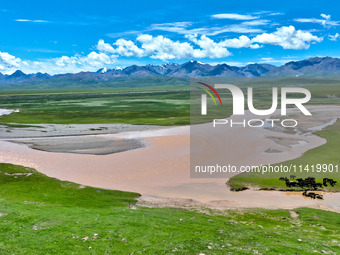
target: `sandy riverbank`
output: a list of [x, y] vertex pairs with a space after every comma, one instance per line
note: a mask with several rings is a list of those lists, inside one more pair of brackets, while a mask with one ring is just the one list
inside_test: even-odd
[[[189, 206], [196, 204], [222, 209], [227, 208], [291, 208], [305, 206], [328, 208], [340, 211], [340, 194], [325, 194], [325, 201], [312, 200], [295, 193], [271, 192], [247, 191], [237, 193], [229, 191], [225, 184], [226, 178], [212, 178], [196, 179], [190, 178], [190, 127], [176, 127], [125, 132], [116, 132], [116, 134], [96, 135], [99, 139], [136, 139], [144, 142], [146, 146], [142, 148], [106, 155], [94, 155], [50, 152], [33, 149], [24, 144], [15, 143], [4, 140], [0, 140], [0, 161], [32, 167], [49, 176], [86, 185], [104, 188], [139, 192], [143, 195], [140, 200], [140, 204], [147, 205], [163, 204], [174, 205], [183, 203]], [[239, 164], [241, 154], [243, 164], [260, 162], [265, 164], [281, 162], [301, 156], [306, 150], [325, 144], [325, 140], [310, 133], [307, 129], [324, 124], [340, 117], [340, 106], [313, 106], [309, 109], [315, 117], [320, 116], [316, 122], [304, 120], [303, 129], [296, 132], [265, 129], [254, 129], [252, 134], [248, 136], [249, 130], [235, 129], [224, 138], [232, 145], [237, 137], [237, 147], [231, 145], [228, 153], [228, 162]], [[51, 143], [57, 143], [60, 137], [49, 138]], [[81, 143], [83, 136], [77, 136], [77, 144]], [[0, 133], [3, 138], [7, 134]], [[57, 131], [63, 133], [61, 129]], [[57, 125], [53, 128], [58, 129]]]
[[107, 155], [141, 148], [146, 146], [146, 142], [142, 140], [136, 139], [110, 138], [105, 137], [101, 136], [84, 136], [80, 138], [79, 136], [52, 138], [37, 138], [10, 140], [10, 141], [21, 144], [24, 144], [33, 149], [51, 152], [74, 153], [79, 154], [102, 155]]
[[[103, 134], [114, 134], [126, 132], [143, 131], [156, 130], [164, 128], [164, 127], [149, 125], [138, 125], [122, 124], [78, 124], [74, 125], [72, 124], [68, 125], [62, 124], [17, 124], [13, 126], [4, 124], [0, 124], [0, 139], [14, 138], [35, 138], [52, 137], [75, 136], [81, 136]], [[11, 114], [13, 110], [0, 111], [0, 115], [6, 115], [1, 113]]]

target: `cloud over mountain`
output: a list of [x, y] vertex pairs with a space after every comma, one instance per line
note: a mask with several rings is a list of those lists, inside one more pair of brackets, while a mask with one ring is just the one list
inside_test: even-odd
[[[335, 32], [325, 33], [319, 30], [311, 29], [299, 29], [292, 25], [283, 26], [274, 21], [276, 16], [284, 16], [283, 13], [277, 13], [269, 11], [261, 11], [257, 12], [235, 13], [220, 13], [207, 16], [208, 22], [186, 20], [160, 23], [154, 23], [144, 26], [140, 31], [131, 30], [116, 34], [114, 39], [109, 36], [105, 40], [100, 39], [96, 45], [89, 46], [90, 51], [82, 50], [81, 54], [77, 53], [47, 58], [40, 57], [36, 59], [31, 58], [25, 59], [15, 56], [9, 52], [0, 52], [0, 73], [11, 73], [18, 69], [22, 70], [27, 73], [46, 72], [53, 74], [69, 72], [74, 73], [81, 71], [92, 71], [103, 67], [112, 68], [117, 62], [123, 68], [127, 63], [137, 62], [156, 63], [153, 61], [180, 62], [195, 59], [205, 60], [212, 59], [222, 60], [226, 62], [240, 62], [237, 58], [244, 54], [255, 56], [259, 52], [257, 59], [281, 58], [277, 56], [267, 55], [267, 45], [272, 45], [277, 47], [270, 47], [270, 51], [279, 52], [286, 50], [305, 50], [310, 49], [312, 45], [325, 41], [331, 43], [339, 38], [339, 33]], [[331, 14], [321, 14], [319, 18], [298, 18], [293, 21], [301, 23], [319, 24], [328, 29], [338, 26], [338, 21], [331, 20]], [[26, 23], [25, 26], [34, 23], [43, 23], [44, 20], [32, 19], [17, 19], [18, 23]], [[254, 62], [253, 58], [242, 62]], [[233, 59], [227, 60], [231, 55]], [[51, 21], [46, 26], [55, 22]], [[325, 36], [329, 40], [323, 40]], [[57, 51], [47, 51], [52, 53]], [[40, 26], [35, 24], [31, 26]], [[80, 52], [74, 50], [71, 52]]]
[[233, 54], [227, 48], [246, 48], [257, 49], [266, 44], [281, 46], [284, 49], [293, 49], [295, 50], [308, 49], [311, 43], [321, 42], [323, 38], [314, 35], [308, 31], [296, 30], [294, 26], [284, 26], [279, 28], [274, 33], [262, 33], [252, 38], [242, 35], [237, 38], [233, 38], [216, 41], [205, 35], [188, 34], [183, 37], [189, 41], [187, 42], [174, 41], [161, 35], [157, 36], [153, 36], [149, 34], [142, 34], [137, 37], [135, 43], [131, 40], [119, 39], [115, 41], [112, 45], [104, 42], [103, 40], [99, 40], [96, 48], [100, 51], [126, 57], [134, 56], [135, 57], [147, 57], [163, 60], [177, 59], [196, 58], [213, 58], [211, 59], [224, 58]]

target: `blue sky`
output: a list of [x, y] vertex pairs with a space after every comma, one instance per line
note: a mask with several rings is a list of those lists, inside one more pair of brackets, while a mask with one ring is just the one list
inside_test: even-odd
[[123, 67], [134, 64], [140, 65], [149, 64], [181, 63], [193, 59], [212, 64], [225, 63], [236, 65], [245, 65], [249, 63], [266, 63], [278, 65], [294, 60], [299, 60], [316, 56], [340, 56], [339, 40], [340, 6], [339, 1], [247, 1], [243, 0], [231, 1], [110, 1], [103, 0], [99, 1], [48, 1], [44, 0], [30, 1], [14, 1], [0, 1], [0, 18], [3, 29], [0, 38], [0, 72], [8, 74], [20, 69], [27, 73], [46, 72], [51, 74], [84, 71], [94, 71], [102, 67]]

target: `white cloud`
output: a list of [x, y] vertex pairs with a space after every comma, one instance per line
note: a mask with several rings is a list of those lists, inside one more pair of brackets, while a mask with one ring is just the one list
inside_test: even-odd
[[266, 25], [271, 21], [269, 20], [260, 19], [258, 20], [246, 21], [241, 23], [241, 25], [246, 26], [257, 26]]
[[187, 35], [196, 34], [211, 36], [217, 35], [219, 34], [232, 32], [235, 33], [259, 33], [264, 32], [263, 30], [258, 28], [254, 28], [254, 26], [266, 25], [270, 21], [266, 20], [255, 20], [253, 21], [246, 21], [239, 24], [226, 25], [224, 26], [209, 27], [189, 28], [194, 23], [188, 22], [176, 22], [172, 23], [152, 24], [148, 29], [140, 32], [151, 31], [163, 31], [170, 32]]
[[138, 48], [131, 40], [119, 39], [112, 45], [116, 46], [115, 48], [111, 45], [107, 43], [104, 42], [104, 40], [99, 40], [97, 45], [96, 46], [97, 49], [102, 52], [111, 53], [115, 53], [121, 56], [129, 57], [133, 56], [138, 57], [143, 57], [144, 53], [143, 50]]
[[131, 40], [119, 39], [113, 44], [116, 46], [116, 47], [114, 52], [122, 56], [129, 57], [131, 56], [142, 57], [144, 56], [143, 50], [139, 49]]
[[178, 22], [166, 23], [152, 24], [146, 29], [138, 31], [134, 30], [120, 33], [112, 33], [106, 34], [112, 38], [122, 37], [127, 35], [138, 34], [143, 34], [152, 31], [163, 31], [168, 32], [185, 35], [197, 34], [202, 35], [212, 36], [217, 35], [224, 33], [263, 33], [264, 31], [260, 28], [257, 27], [267, 25], [270, 23], [270, 20], [259, 19], [257, 20], [252, 20], [242, 21], [238, 24], [231, 24], [222, 26], [204, 27], [192, 27], [196, 23], [190, 22]]
[[171, 39], [161, 36], [154, 37], [151, 35], [145, 34], [140, 36], [136, 39], [142, 44], [141, 47], [144, 51], [145, 55], [150, 56], [151, 58], [164, 60], [171, 59], [180, 59], [196, 57], [199, 58], [200, 56], [200, 50], [194, 50], [191, 44], [187, 42], [172, 41]]
[[[186, 34], [185, 37], [189, 42], [174, 41], [164, 36], [154, 36], [147, 34], [142, 34], [137, 37], [135, 42], [123, 39], [119, 39], [111, 45], [100, 39], [97, 45], [97, 49], [102, 52], [113, 54], [126, 57], [149, 57], [155, 59], [167, 60], [174, 59], [199, 58], [207, 58], [216, 59], [226, 57], [232, 55], [228, 48], [246, 48], [257, 49], [261, 47], [265, 44], [276, 45], [280, 46], [285, 49], [293, 49], [297, 50], [309, 48], [311, 43], [321, 42], [323, 38], [314, 35], [308, 31], [297, 30], [292, 26], [286, 27], [284, 26], [279, 28], [275, 32], [269, 33], [262, 33], [252, 38], [242, 35], [237, 38], [224, 39], [217, 42], [205, 35], [198, 36], [197, 34]], [[185, 27], [188, 24], [178, 24]], [[262, 21], [263, 24], [268, 21]]]
[[240, 34], [247, 33], [255, 33], [255, 34], [265, 32], [260, 28], [257, 27], [260, 26], [267, 25], [269, 22], [269, 20], [253, 20], [251, 21], [245, 21], [239, 24], [228, 25], [220, 27], [216, 27], [206, 28], [205, 30], [197, 32], [197, 33], [211, 36], [218, 35], [224, 33], [242, 33]]
[[15, 21], [22, 22], [31, 22], [31, 20], [25, 19], [15, 19]]
[[259, 16], [245, 15], [233, 13], [224, 13], [222, 14], [217, 14], [211, 15], [212, 18], [221, 19], [225, 19], [242, 20], [251, 20], [259, 18], [257, 17]]
[[248, 37], [244, 35], [243, 35], [238, 38], [228, 39], [227, 39], [219, 43], [225, 47], [234, 48], [250, 48], [255, 49], [260, 48], [260, 45], [256, 44], [253, 44], [252, 40]]
[[274, 16], [283, 15], [285, 14], [280, 12], [274, 12], [276, 13], [271, 13], [267, 14], [270, 16]]
[[20, 22], [26, 22], [41, 23], [46, 23], [49, 21], [43, 20], [37, 20], [23, 19], [15, 19], [15, 21]]
[[[84, 63], [92, 66], [99, 67], [99, 66], [113, 64], [115, 61], [116, 56], [110, 56], [106, 54], [102, 53], [98, 53], [93, 51], [90, 53], [85, 57], [79, 58], [84, 61]], [[80, 63], [81, 65], [81, 62]]]
[[201, 58], [221, 58], [226, 57], [231, 55], [231, 54], [223, 44], [214, 42], [213, 40], [204, 35], [203, 35], [198, 39], [197, 40], [197, 35], [191, 35], [186, 37], [197, 45], [202, 49], [199, 53], [201, 53], [197, 55], [201, 55]]
[[102, 40], [99, 40], [96, 46], [96, 48], [100, 51], [106, 52], [113, 53], [115, 52], [114, 48], [109, 44], [104, 42], [104, 40], [100, 39]]
[[336, 35], [328, 35], [329, 39], [329, 40], [333, 41], [337, 41], [337, 40], [339, 37], [340, 36], [339, 33], [334, 34]]
[[181, 34], [185, 34], [189, 32], [186, 28], [192, 25], [192, 22], [174, 22], [172, 23], [166, 23], [156, 24], [152, 24], [149, 29], [150, 31], [155, 30], [162, 31], [173, 32]]
[[[55, 58], [44, 62], [44, 64], [51, 65], [56, 65], [57, 68], [52, 68], [54, 73], [58, 73], [58, 70], [63, 69], [69, 72], [77, 72], [81, 71], [86, 70], [96, 71], [97, 69], [107, 65], [110, 65], [114, 63], [116, 59], [116, 56], [106, 54], [101, 52], [99, 53], [93, 51], [86, 56], [78, 55], [69, 57], [67, 56], [63, 56], [59, 58]], [[46, 71], [49, 73], [51, 72]]]
[[174, 41], [161, 35], [155, 37], [148, 34], [140, 34], [136, 40], [139, 46], [138, 46], [133, 42], [129, 40], [119, 39], [111, 45], [106, 43], [102, 40], [99, 41], [97, 45], [97, 49], [103, 52], [107, 52], [112, 54], [116, 54], [127, 57], [133, 56], [134, 57], [143, 57], [147, 56], [154, 59], [166, 60], [175, 59], [198, 58], [220, 58], [229, 56], [231, 54], [224, 45], [215, 42], [203, 34], [199, 39], [196, 35], [187, 35], [186, 38], [193, 43]]
[[331, 16], [332, 15], [321, 14], [320, 16], [325, 19], [328, 20], [330, 20]]
[[8, 54], [10, 53], [4, 52], [0, 52], [0, 70], [2, 69], [15, 68], [19, 68], [22, 63], [22, 60], [20, 58], [16, 58], [15, 56]]
[[278, 28], [275, 32], [271, 33], [264, 33], [253, 38], [251, 42], [274, 45], [278, 45], [286, 49], [296, 49], [294, 50], [308, 49], [311, 43], [316, 42], [322, 42], [323, 38], [315, 36], [308, 31], [296, 30], [294, 26], [290, 26], [288, 27], [285, 26]]
[[66, 56], [63, 56], [59, 58], [56, 58], [52, 59], [52, 62], [55, 62], [56, 65], [60, 67], [71, 68], [84, 67], [82, 66], [90, 67], [88, 66], [95, 67], [100, 67], [104, 65], [108, 65], [114, 63], [115, 57], [110, 56], [105, 54], [106, 53], [101, 53], [91, 52], [86, 56], [82, 56], [78, 55], [70, 57]]
[[115, 62], [116, 56], [103, 53], [92, 52], [87, 55], [64, 56], [57, 58], [48, 59], [44, 59], [39, 61], [22, 60], [8, 53], [4, 52], [0, 52], [0, 72], [4, 74], [10, 74], [19, 69], [25, 73], [29, 73], [46, 72], [50, 74], [67, 73], [74, 73], [86, 70], [89, 71], [95, 71], [104, 66], [111, 65]]
[[310, 18], [301, 18], [295, 19], [293, 20], [302, 23], [314, 23], [319, 24], [326, 28], [334, 27], [339, 25], [339, 21], [332, 21], [331, 19], [331, 15], [321, 14], [320, 16], [324, 19]]
[[239, 34], [246, 33], [260, 33], [264, 32], [263, 30], [259, 28], [254, 28], [246, 25], [240, 24], [236, 24], [238, 25], [230, 25], [219, 27], [203, 28], [199, 30], [191, 30], [190, 33], [186, 33], [188, 34], [192, 34], [194, 33], [201, 34], [209, 36], [213, 36], [218, 35], [224, 33], [241, 33]]
[[104, 42], [104, 40], [99, 40], [97, 45], [96, 46], [97, 49], [102, 52], [111, 53], [115, 53], [121, 56], [129, 57], [133, 56], [138, 57], [142, 57], [144, 54], [143, 50], [138, 48], [131, 40], [119, 39], [112, 45], [116, 46], [115, 48], [111, 45], [107, 43]]
[[293, 61], [295, 60], [291, 58], [281, 59], [275, 59], [271, 57], [263, 57], [265, 58], [261, 58], [258, 62], [258, 63], [271, 64], [281, 64], [279, 65], [285, 64], [289, 62]]
[[31, 22], [40, 23], [46, 23], [49, 21], [43, 20], [34, 20]]

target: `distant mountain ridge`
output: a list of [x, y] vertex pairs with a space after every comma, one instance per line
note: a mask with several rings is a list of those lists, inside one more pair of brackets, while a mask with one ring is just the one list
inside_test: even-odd
[[261, 77], [266, 78], [303, 77], [340, 77], [340, 59], [329, 57], [316, 57], [300, 61], [292, 61], [278, 67], [270, 64], [249, 64], [243, 67], [231, 66], [227, 64], [222, 64], [212, 65], [193, 60], [187, 62], [182, 64], [177, 64], [171, 63], [157, 66], [151, 65], [140, 66], [134, 65], [123, 68], [119, 68], [109, 69], [105, 67], [95, 72], [81, 72], [73, 74], [66, 74], [50, 75], [46, 73], [26, 74], [19, 70], [10, 75], [4, 75], [0, 73], [0, 84], [8, 84], [13, 83], [42, 81], [51, 80], [87, 82], [96, 81], [108, 81], [117, 77], [158, 76], [167, 76], [179, 78], [212, 77], [247, 78]]

